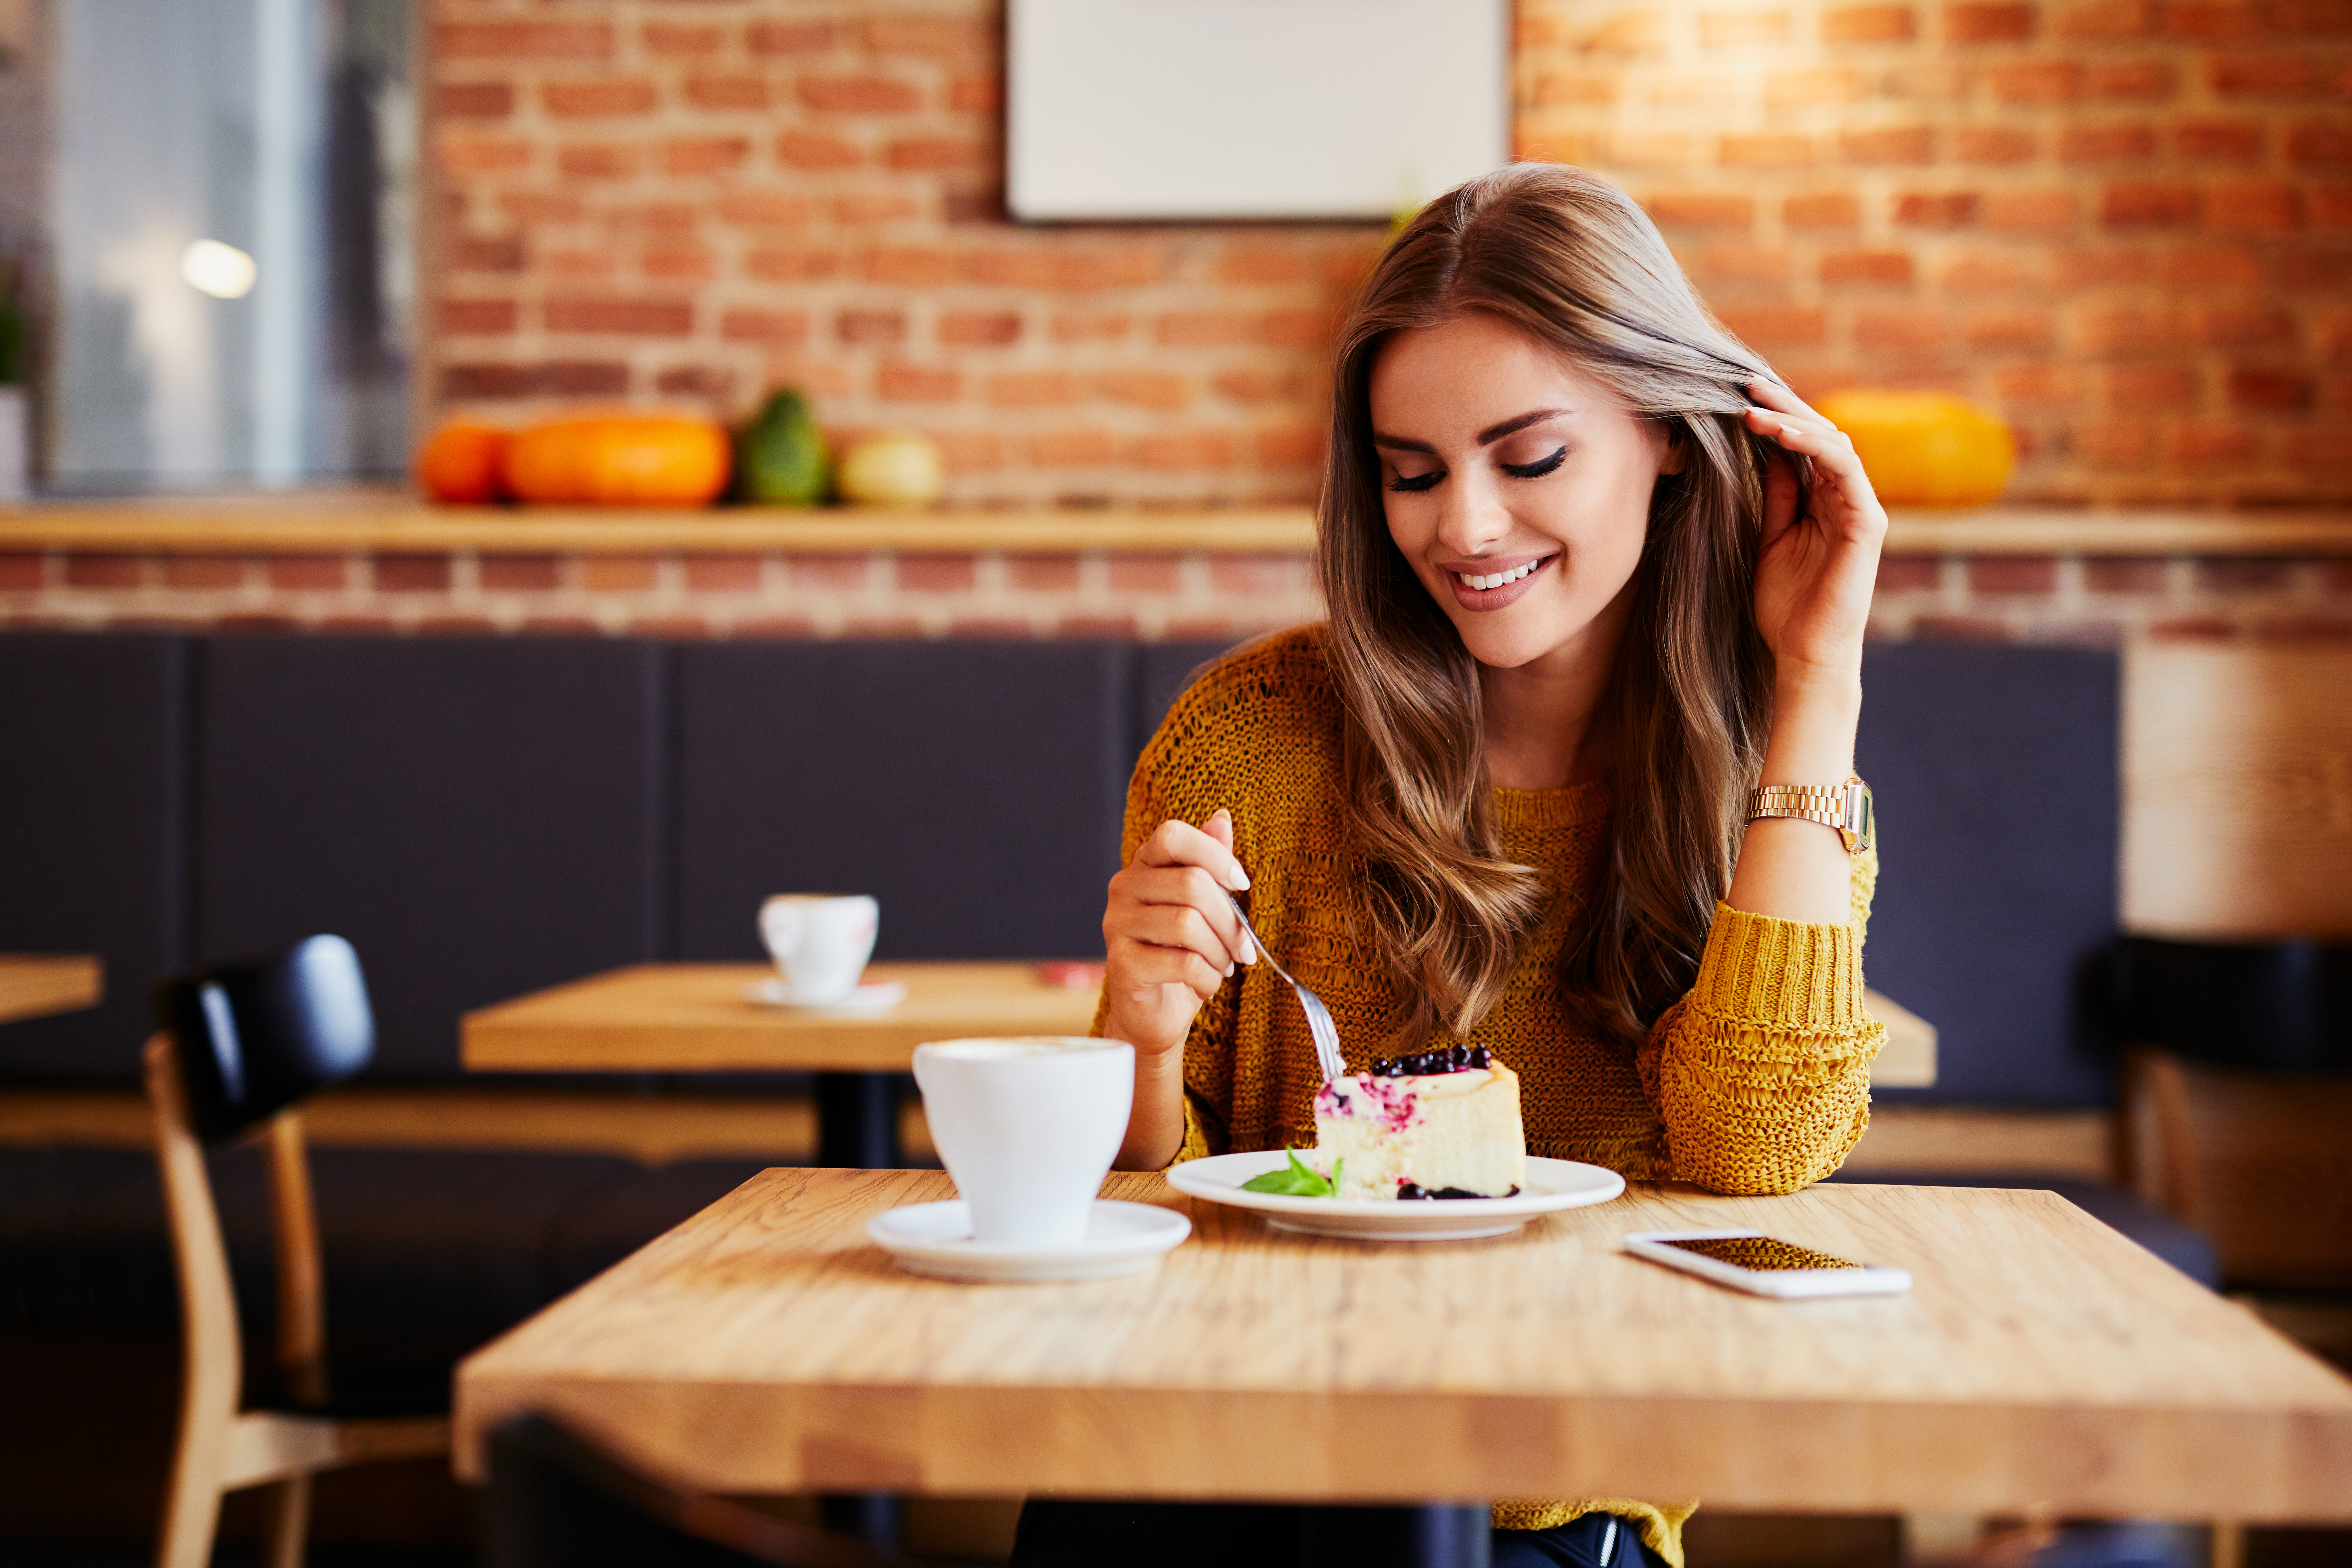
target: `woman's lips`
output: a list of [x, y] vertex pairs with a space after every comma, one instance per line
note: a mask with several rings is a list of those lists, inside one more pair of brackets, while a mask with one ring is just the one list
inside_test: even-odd
[[[1465, 609], [1486, 613], [1506, 607], [1526, 593], [1536, 579], [1559, 558], [1555, 555], [1485, 563], [1462, 562], [1442, 565], [1458, 603]], [[1498, 577], [1505, 579], [1493, 587], [1473, 587], [1470, 579], [1489, 584]]]

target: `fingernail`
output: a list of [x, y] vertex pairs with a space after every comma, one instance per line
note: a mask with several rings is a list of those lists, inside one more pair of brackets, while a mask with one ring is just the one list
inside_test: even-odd
[[1243, 938], [1240, 952], [1240, 962], [1245, 965], [1254, 965], [1257, 961], [1257, 952], [1254, 942], [1245, 933]]
[[1232, 868], [1229, 879], [1229, 884], [1234, 891], [1248, 890], [1251, 886], [1251, 882], [1245, 872], [1236, 864]]
[[1780, 433], [1785, 437], [1797, 435], [1797, 428], [1791, 425], [1784, 423], [1780, 426]]
[[1231, 977], [1235, 972], [1235, 965], [1230, 962], [1224, 968], [1223, 972], [1224, 977]]

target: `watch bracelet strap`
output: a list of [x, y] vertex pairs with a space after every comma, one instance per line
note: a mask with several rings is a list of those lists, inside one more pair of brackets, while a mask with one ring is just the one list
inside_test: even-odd
[[1842, 784], [1836, 786], [1790, 785], [1761, 785], [1749, 792], [1747, 817], [1795, 818], [1839, 827], [1845, 826], [1846, 786]]

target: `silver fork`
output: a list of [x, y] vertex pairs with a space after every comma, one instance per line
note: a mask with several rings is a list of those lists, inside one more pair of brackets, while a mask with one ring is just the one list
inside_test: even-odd
[[1301, 984], [1276, 960], [1266, 942], [1255, 932], [1237, 899], [1228, 892], [1227, 896], [1243, 928], [1257, 950], [1280, 978], [1293, 988], [1304, 1010], [1324, 1080], [1328, 1082], [1346, 1075], [1336, 1025], [1325, 1004], [1314, 992]]

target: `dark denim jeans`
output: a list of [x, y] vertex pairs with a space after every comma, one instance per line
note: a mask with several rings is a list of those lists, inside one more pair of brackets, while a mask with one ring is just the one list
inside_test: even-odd
[[[1360, 1548], [1333, 1552], [1327, 1542], [1333, 1515], [1352, 1512], [1351, 1529], [1361, 1529], [1370, 1510], [1329, 1510], [1290, 1505], [1031, 1500], [1021, 1518], [1010, 1568], [1298, 1568], [1363, 1560]], [[1664, 1568], [1664, 1560], [1642, 1542], [1636, 1525], [1614, 1515], [1591, 1514], [1552, 1530], [1491, 1531], [1491, 1568]]]

